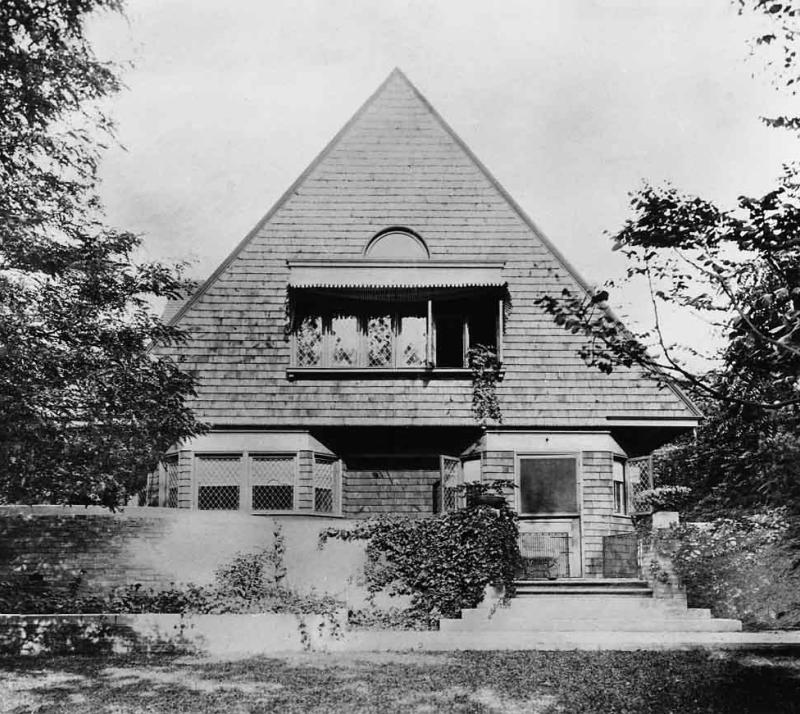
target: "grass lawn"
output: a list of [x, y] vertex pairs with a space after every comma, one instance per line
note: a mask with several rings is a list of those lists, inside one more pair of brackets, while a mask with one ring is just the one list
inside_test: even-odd
[[3, 712], [281, 712], [567, 712], [673, 712], [677, 714], [696, 712], [800, 712], [800, 657], [770, 653], [636, 652], [469, 652], [459, 653], [305, 654], [227, 662], [185, 657], [66, 657], [0, 661], [0, 706]]

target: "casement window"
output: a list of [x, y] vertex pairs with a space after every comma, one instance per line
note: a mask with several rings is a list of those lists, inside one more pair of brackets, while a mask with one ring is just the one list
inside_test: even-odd
[[333, 514], [340, 512], [340, 491], [341, 475], [340, 462], [332, 458], [319, 455], [315, 455], [314, 459], [313, 480], [313, 510], [318, 513], [328, 513]]
[[422, 301], [393, 306], [383, 303], [359, 305], [327, 312], [321, 306], [308, 308], [295, 324], [293, 366], [299, 368], [342, 369], [374, 369], [393, 370], [435, 368], [463, 369], [468, 367], [468, 350], [479, 343], [499, 351], [502, 302], [491, 300], [472, 300], [439, 301]]
[[580, 513], [577, 497], [577, 459], [573, 456], [532, 456], [519, 458], [519, 515], [544, 516], [576, 516]]
[[196, 507], [200, 510], [241, 510], [249, 512], [277, 512], [292, 511], [296, 509], [297, 462], [294, 454], [226, 454], [195, 454], [194, 477], [196, 488]]
[[627, 515], [629, 511], [628, 504], [628, 486], [626, 478], [626, 465], [624, 460], [615, 458], [613, 462], [613, 513], [621, 515]]

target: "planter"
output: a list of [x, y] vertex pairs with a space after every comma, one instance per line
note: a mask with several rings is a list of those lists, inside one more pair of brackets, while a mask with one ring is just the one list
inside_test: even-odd
[[484, 505], [496, 508], [501, 508], [506, 502], [504, 495], [483, 493], [475, 496], [473, 500], [473, 505]]
[[666, 529], [679, 525], [679, 513], [676, 511], [669, 511], [664, 510], [652, 512], [652, 527], [654, 530], [659, 529]]

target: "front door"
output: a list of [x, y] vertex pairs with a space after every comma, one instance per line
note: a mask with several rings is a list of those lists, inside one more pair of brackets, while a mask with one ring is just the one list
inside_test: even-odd
[[518, 483], [517, 502], [520, 519], [520, 548], [523, 561], [522, 576], [527, 578], [558, 577], [581, 577], [581, 528], [578, 492], [578, 457], [574, 455], [531, 454], [519, 456], [517, 466]]

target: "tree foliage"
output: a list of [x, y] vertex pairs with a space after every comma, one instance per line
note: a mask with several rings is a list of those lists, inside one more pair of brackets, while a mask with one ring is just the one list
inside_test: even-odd
[[180, 330], [161, 324], [150, 307], [154, 297], [179, 297], [186, 287], [178, 266], [135, 261], [141, 237], [106, 226], [97, 193], [98, 163], [104, 140], [113, 139], [111, 122], [99, 104], [121, 87], [114, 67], [97, 59], [84, 34], [85, 20], [94, 11], [121, 11], [120, 0], [7, 0], [0, 4], [0, 407], [0, 501], [98, 503], [114, 507], [143, 486], [143, 478], [170, 444], [201, 429], [184, 401], [194, 393], [194, 379], [170, 361], [153, 355], [151, 347], [184, 339]]
[[[613, 237], [614, 249], [622, 252], [628, 261], [624, 282], [643, 281], [649, 291], [653, 320], [648, 328], [635, 332], [627, 329], [609, 309], [610, 292], [621, 286], [612, 281], [588, 294], [569, 291], [543, 297], [539, 303], [565, 328], [588, 337], [581, 353], [588, 363], [607, 373], [620, 366], [638, 366], [659, 380], [676, 382], [697, 396], [739, 405], [775, 410], [800, 404], [800, 194], [797, 167], [787, 164], [775, 188], [761, 196], [740, 196], [734, 206], [726, 208], [704, 198], [681, 192], [674, 187], [647, 184], [630, 196], [631, 217]], [[740, 0], [739, 9], [767, 16], [773, 28], [754, 39], [754, 47], [777, 47], [779, 52], [768, 57], [779, 87], [794, 87], [796, 67], [795, 40], [800, 12], [791, 2]], [[664, 313], [677, 310], [697, 316], [722, 338], [722, 346], [716, 354], [703, 353], [698, 347], [669, 339], [664, 324]], [[699, 371], [689, 366], [696, 357], [714, 358], [717, 369]], [[785, 118], [764, 119], [773, 126], [787, 126], [792, 123]]]

